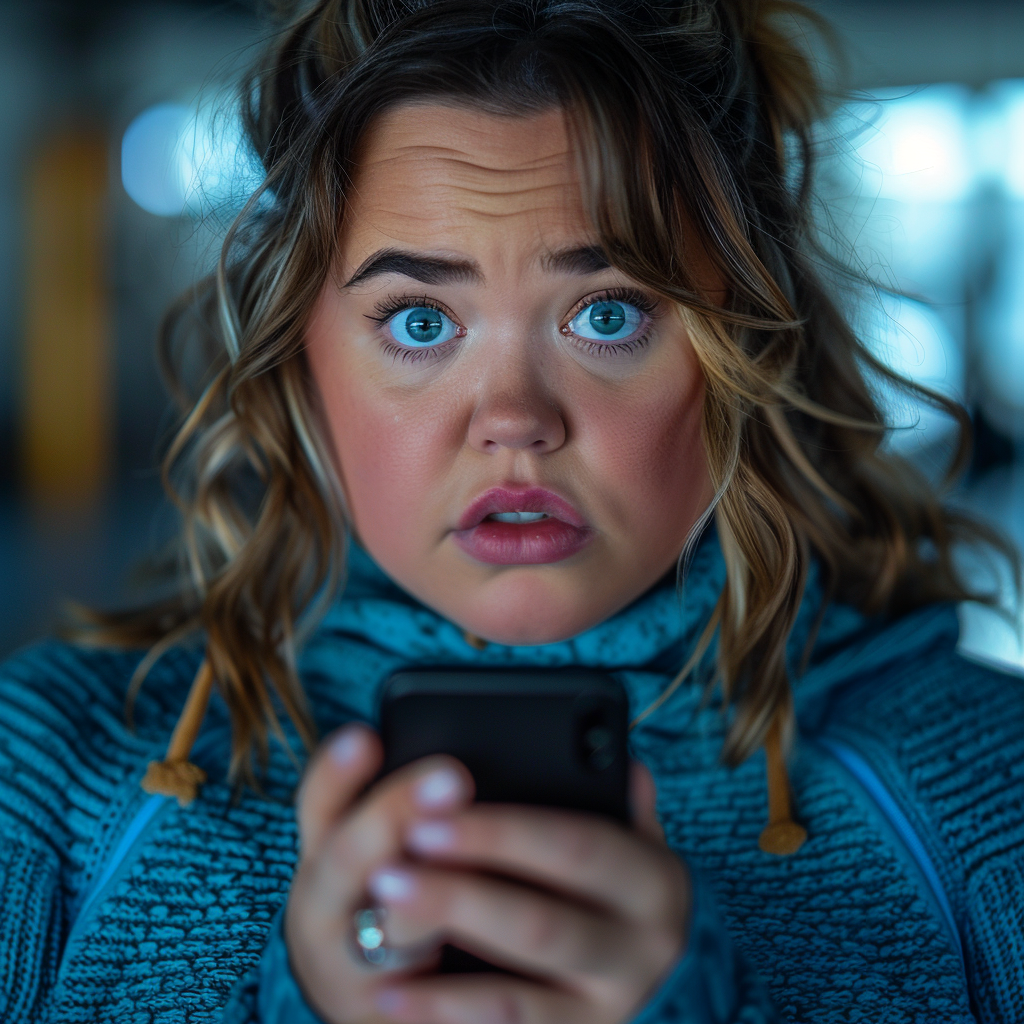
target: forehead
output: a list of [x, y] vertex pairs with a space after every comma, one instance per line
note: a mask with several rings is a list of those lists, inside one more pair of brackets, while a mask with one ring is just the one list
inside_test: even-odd
[[560, 109], [527, 116], [500, 116], [458, 106], [426, 103], [403, 105], [384, 114], [370, 130], [363, 146], [347, 212], [343, 250], [347, 262], [355, 262], [380, 245], [402, 243], [426, 250], [450, 250], [494, 254], [558, 248], [568, 240], [581, 241], [589, 237], [567, 125]]

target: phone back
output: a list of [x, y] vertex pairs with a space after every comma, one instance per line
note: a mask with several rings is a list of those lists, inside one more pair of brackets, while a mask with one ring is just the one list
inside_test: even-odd
[[480, 801], [523, 803], [595, 812], [628, 822], [628, 703], [622, 685], [607, 672], [575, 668], [555, 670], [410, 670], [397, 673], [386, 683], [381, 706], [381, 730], [385, 751], [385, 773], [424, 756], [445, 752], [461, 760], [473, 775]]

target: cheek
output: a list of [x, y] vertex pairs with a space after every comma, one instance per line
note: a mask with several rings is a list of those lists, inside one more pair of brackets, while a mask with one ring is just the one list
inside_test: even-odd
[[432, 499], [436, 502], [439, 480], [444, 478], [447, 453], [451, 452], [449, 416], [437, 403], [403, 396], [390, 400], [373, 387], [351, 366], [348, 375], [340, 365], [328, 380], [314, 373], [320, 388], [344, 488], [358, 535], [375, 554], [413, 542], [417, 523], [427, 523]]
[[591, 460], [603, 485], [611, 515], [645, 543], [676, 545], [712, 497], [701, 431], [703, 384], [698, 370], [691, 366], [686, 374], [664, 374], [660, 381], [684, 381], [674, 388], [654, 381], [612, 406], [594, 407], [582, 434], [592, 439]]

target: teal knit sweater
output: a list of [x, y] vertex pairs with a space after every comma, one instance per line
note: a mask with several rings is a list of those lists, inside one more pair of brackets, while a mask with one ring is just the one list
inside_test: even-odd
[[[821, 600], [811, 583], [790, 645], [799, 733], [790, 766], [796, 805], [810, 838], [794, 857], [762, 854], [756, 842], [766, 816], [764, 755], [729, 771], [718, 760], [727, 721], [701, 698], [712, 660], [633, 732], [633, 751], [655, 774], [665, 836], [699, 879], [693, 930], [687, 954], [637, 1018], [638, 1023], [917, 1021], [929, 1024], [1024, 1022], [1024, 681], [959, 658], [955, 609], [934, 606], [894, 622], [872, 621], [841, 605], [828, 608], [806, 672], [799, 661]], [[283, 747], [273, 745], [263, 795], [233, 791], [224, 780], [230, 739], [226, 707], [214, 698], [193, 758], [211, 775], [199, 798], [187, 808], [138, 788], [148, 760], [160, 758], [198, 663], [199, 651], [173, 650], [153, 670], [139, 700], [134, 733], [123, 724], [123, 696], [139, 655], [48, 644], [21, 653], [0, 671], [0, 1020], [15, 1022], [314, 1022], [291, 974], [278, 923], [297, 855], [292, 795], [299, 772]], [[658, 697], [705, 624], [723, 580], [722, 558], [712, 537], [697, 551], [681, 604], [672, 587], [656, 589], [608, 621], [570, 641], [536, 647], [470, 647], [457, 629], [392, 585], [364, 554], [355, 551], [349, 585], [303, 653], [301, 671], [319, 727], [325, 731], [354, 718], [372, 721], [378, 687], [397, 668], [411, 664], [596, 665], [620, 674], [636, 712]]]

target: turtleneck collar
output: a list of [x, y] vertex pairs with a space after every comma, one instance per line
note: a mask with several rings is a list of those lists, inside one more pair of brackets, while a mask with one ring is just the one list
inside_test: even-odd
[[725, 579], [724, 564], [713, 531], [703, 538], [693, 556], [681, 594], [672, 580], [663, 581], [611, 617], [570, 639], [539, 645], [472, 644], [461, 627], [456, 626], [416, 600], [391, 581], [364, 550], [353, 543], [350, 549], [347, 584], [341, 597], [331, 606], [318, 631], [318, 639], [342, 636], [359, 639], [411, 663], [491, 667], [583, 665], [611, 670], [663, 666], [665, 672], [677, 667], [708, 620]]
[[[640, 669], [652, 688], [633, 695], [645, 703], [680, 670], [713, 612], [725, 580], [725, 566], [715, 529], [709, 528], [695, 549], [680, 592], [671, 578], [660, 583], [616, 614], [573, 638], [549, 644], [513, 646], [487, 642], [481, 649], [471, 643], [464, 631], [409, 595], [390, 579], [361, 547], [351, 543], [346, 587], [335, 600], [303, 655], [302, 663], [331, 675], [341, 668], [332, 652], [340, 639], [378, 652], [381, 665], [438, 665], [476, 667], [554, 667], [577, 665], [619, 671]], [[841, 683], [933, 643], [956, 644], [956, 611], [949, 605], [926, 607], [895, 622], [878, 617], [868, 618], [850, 606], [831, 602], [822, 612], [823, 595], [817, 563], [812, 562], [801, 606], [787, 645], [787, 661], [794, 688], [795, 708], [801, 728], [813, 731], [827, 711], [832, 692]], [[679, 691], [678, 697], [709, 682], [716, 649], [713, 642], [690, 684]], [[809, 658], [806, 647], [813, 631], [815, 644]]]

